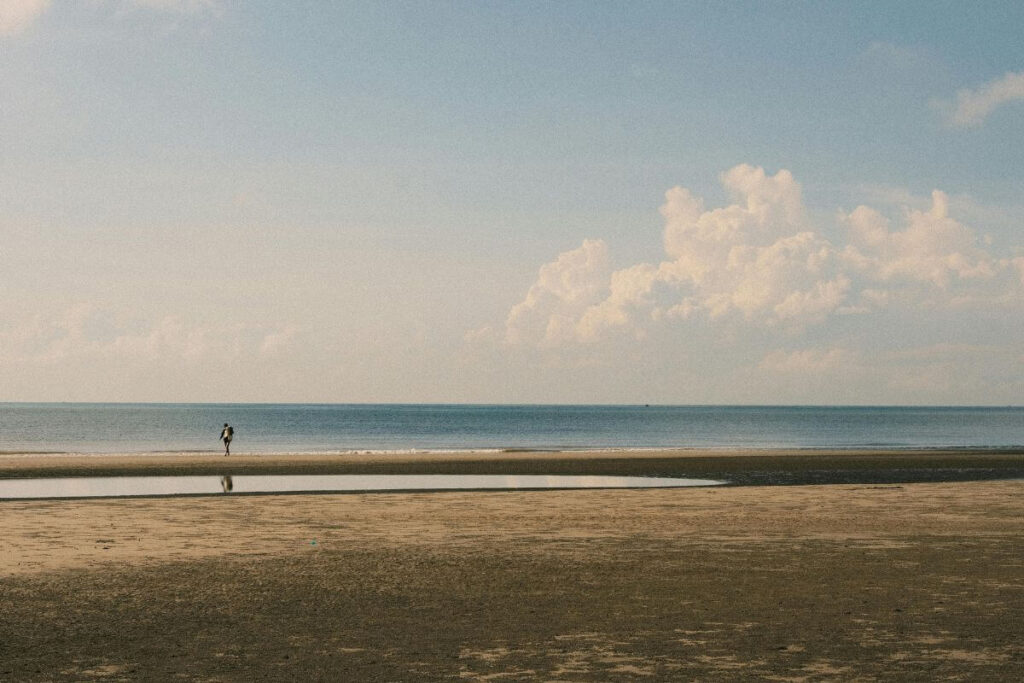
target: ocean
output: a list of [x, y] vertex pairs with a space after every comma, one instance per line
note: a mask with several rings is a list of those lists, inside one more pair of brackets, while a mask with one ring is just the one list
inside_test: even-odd
[[0, 453], [144, 453], [221, 451], [218, 439], [223, 423], [230, 423], [236, 431], [231, 453], [308, 453], [391, 452], [538, 449], [766, 448], [1010, 448], [1024, 446], [1024, 407], [644, 406], [546, 405], [250, 404], [76, 404], [0, 403]]

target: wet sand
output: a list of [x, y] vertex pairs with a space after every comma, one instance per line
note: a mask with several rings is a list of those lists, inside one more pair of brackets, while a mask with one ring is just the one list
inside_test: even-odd
[[[1023, 465], [1021, 453], [757, 453], [687, 452], [628, 453], [393, 456], [271, 457], [167, 456], [159, 459], [0, 456], [0, 477], [83, 474], [155, 474], [379, 471], [502, 471], [682, 475], [713, 470], [770, 474], [788, 484], [831, 471], [837, 484], [793, 486], [740, 486], [700, 489], [253, 496], [0, 502], [0, 679], [7, 680], [706, 680], [1021, 680], [1024, 669], [1024, 479], [1007, 479]], [[967, 479], [994, 468], [1000, 481], [922, 481], [959, 471]], [[899, 476], [923, 483], [877, 483]], [[849, 483], [870, 475], [875, 483]]]

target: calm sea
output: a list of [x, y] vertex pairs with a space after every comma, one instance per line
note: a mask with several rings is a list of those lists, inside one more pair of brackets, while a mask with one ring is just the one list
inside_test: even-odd
[[286, 452], [291, 453], [369, 451], [397, 452], [484, 449], [599, 449], [771, 447], [813, 448], [1018, 447], [1024, 445], [1024, 408], [902, 407], [589, 406], [425, 405], [170, 404], [50, 404], [0, 403], [0, 452], [141, 453], [153, 452], [218, 451], [221, 425], [227, 421], [236, 429], [232, 453]]

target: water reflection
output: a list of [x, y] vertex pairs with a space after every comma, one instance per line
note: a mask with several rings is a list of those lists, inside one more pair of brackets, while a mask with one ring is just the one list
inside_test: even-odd
[[669, 488], [722, 485], [722, 481], [699, 479], [636, 477], [538, 475], [273, 475], [264, 476], [220, 476], [97, 477], [21, 479], [0, 480], [0, 499], [162, 496], [229, 493], [368, 492], [401, 491], [581, 489], [586, 488]]

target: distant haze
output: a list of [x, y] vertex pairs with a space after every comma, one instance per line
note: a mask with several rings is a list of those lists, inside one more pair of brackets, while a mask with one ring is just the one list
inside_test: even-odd
[[375, 402], [771, 404], [1024, 404], [1024, 6], [1020, 3], [494, 3], [246, 2], [223, 0], [2, 0], [0, 18], [0, 401]]

